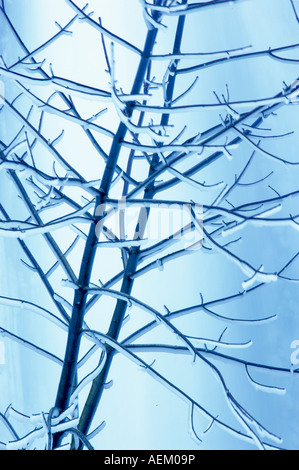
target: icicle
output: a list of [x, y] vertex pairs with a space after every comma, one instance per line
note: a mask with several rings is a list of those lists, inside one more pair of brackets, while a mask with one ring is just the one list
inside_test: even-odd
[[233, 110], [230, 106], [226, 106], [226, 108], [225, 108], [228, 113], [234, 120], [238, 120], [240, 119], [240, 115], [237, 111]]
[[19, 65], [21, 65], [26, 69], [30, 71], [35, 71], [39, 69], [44, 65], [45, 61], [45, 58], [42, 62], [30, 63], [24, 63], [24, 62]]
[[158, 259], [156, 262], [157, 266], [159, 271], [164, 271], [164, 265], [162, 259]]
[[76, 290], [80, 289], [79, 288], [79, 286], [72, 281], [68, 279], [62, 279], [61, 281], [61, 285], [62, 287], [66, 287]]
[[106, 424], [106, 423], [104, 420], [99, 426], [94, 429], [91, 433], [87, 435], [87, 439], [90, 440], [93, 438], [100, 432], [105, 428]]
[[232, 156], [230, 152], [229, 152], [225, 146], [224, 145], [222, 150], [225, 155], [230, 162], [232, 160]]
[[104, 384], [104, 389], [107, 390], [111, 388], [112, 388], [113, 384], [114, 384], [113, 380], [110, 380], [110, 381]]

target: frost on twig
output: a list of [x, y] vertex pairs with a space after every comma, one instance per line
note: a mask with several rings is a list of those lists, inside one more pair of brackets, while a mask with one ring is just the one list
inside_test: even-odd
[[110, 77], [111, 79], [111, 96], [112, 100], [120, 121], [124, 123], [129, 131], [134, 134], [145, 133], [157, 137], [157, 131], [161, 131], [165, 132], [165, 126], [151, 124], [153, 125], [143, 126], [135, 125], [130, 118], [130, 111], [129, 107], [132, 106], [133, 102], [141, 98], [145, 100], [149, 99], [149, 95], [123, 95], [121, 98], [116, 86], [117, 81], [115, 74], [115, 63], [114, 44], [111, 43]]
[[[293, 250], [299, 229], [296, 146], [296, 117], [299, 85], [292, 69], [298, 63], [296, 38], [285, 44], [266, 44], [262, 37], [259, 49], [253, 36], [250, 47], [239, 41], [239, 23], [234, 22], [232, 34], [222, 36], [221, 47], [207, 48], [218, 14], [225, 24], [245, 12], [245, 0], [220, 0], [192, 3], [185, 0], [134, 0], [124, 8], [125, 21], [118, 23], [119, 12], [109, 3], [107, 12], [99, 1], [82, 7], [76, 0], [64, 0], [69, 19], [64, 22], [59, 12], [39, 20], [46, 39], [39, 39], [33, 30], [35, 49], [29, 47], [13, 11], [5, 1], [0, 2], [0, 12], [8, 44], [14, 44], [13, 51], [4, 49], [0, 67], [0, 101], [2, 132], [0, 138], [0, 236], [5, 282], [0, 280], [0, 289], [21, 288], [22, 295], [1, 291], [0, 303], [12, 322], [26, 324], [26, 333], [0, 322], [0, 335], [44, 361], [38, 385], [34, 388], [29, 366], [27, 387], [38, 410], [33, 411], [29, 401], [23, 410], [13, 403], [0, 416], [0, 420], [9, 438], [0, 438], [0, 449], [94, 449], [104, 446], [108, 435], [113, 437], [112, 445], [118, 445], [118, 433], [111, 429], [110, 410], [123, 399], [119, 379], [124, 377], [130, 390], [122, 414], [127, 438], [134, 427], [134, 387], [147, 376], [187, 405], [186, 418], [194, 445], [203, 446], [217, 435], [229, 434], [232, 445], [239, 439], [246, 447], [264, 449], [280, 448], [282, 441], [265, 423], [262, 408], [252, 414], [252, 402], [246, 400], [238, 381], [241, 376], [250, 387], [250, 399], [255, 400], [261, 391], [275, 396], [283, 408], [285, 392], [290, 390], [288, 379], [298, 379], [298, 371], [274, 356], [267, 365], [258, 329], [263, 328], [270, 342], [280, 334], [281, 318], [277, 311], [276, 296], [290, 298], [299, 280], [295, 273], [299, 250]], [[278, 11], [298, 22], [295, 0], [289, 1], [289, 8], [273, 5], [273, 18]], [[267, 78], [262, 93], [253, 77], [258, 63]], [[192, 22], [205, 30], [203, 43], [199, 49], [191, 29]], [[296, 316], [290, 301], [284, 312], [290, 325]], [[241, 73], [240, 63], [250, 67], [250, 74]], [[45, 405], [40, 406], [41, 390], [46, 390]], [[33, 334], [38, 324], [42, 325], [37, 342]], [[255, 14], [265, 14], [262, 5], [256, 5]], [[17, 283], [10, 281], [11, 270], [17, 273]], [[279, 375], [266, 381], [263, 372]], [[269, 394], [269, 407], [278, 404]], [[49, 367], [55, 368], [55, 377], [48, 375]], [[269, 71], [275, 63], [275, 75]]]

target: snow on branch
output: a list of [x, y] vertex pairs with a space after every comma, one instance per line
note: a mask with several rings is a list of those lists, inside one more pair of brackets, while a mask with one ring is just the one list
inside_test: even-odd
[[32, 52], [28, 53], [23, 57], [9, 67], [11, 69], [15, 68], [20, 67], [28, 68], [30, 70], [34, 70], [39, 69], [40, 65], [30, 61], [32, 58], [46, 49], [52, 44], [60, 37], [64, 35], [72, 36], [72, 31], [69, 29], [78, 18], [78, 15], [75, 15], [65, 26], [61, 26], [57, 21], [55, 23], [58, 29], [58, 32], [40, 46], [35, 49]]
[[191, 4], [176, 2], [172, 2], [168, 5], [156, 5], [145, 0], [138, 0], [143, 4], [144, 8], [152, 9], [151, 10], [160, 12], [164, 15], [171, 16], [184, 16], [189, 14], [198, 13], [201, 9], [205, 9], [213, 7], [222, 6], [226, 4], [236, 4], [247, 0], [212, 0], [203, 2], [199, 2]]
[[[248, 52], [241, 54], [237, 54], [233, 55], [232, 52], [236, 52], [237, 50], [218, 51], [217, 54], [223, 53], [225, 56], [213, 60], [189, 67], [178, 69], [178, 74], [185, 74], [194, 72], [200, 70], [208, 69], [208, 68], [220, 65], [229, 61], [229, 63], [233, 63], [234, 61], [238, 61], [254, 59], [260, 57], [269, 57], [275, 60], [283, 62], [292, 62], [292, 60], [285, 57], [277, 57], [276, 54], [282, 52], [290, 50], [291, 51], [296, 49], [299, 47], [299, 43], [290, 44], [290, 45], [274, 48], [269, 48], [262, 50], [252, 52]], [[186, 54], [181, 58], [193, 58], [193, 54]], [[162, 59], [163, 57], [158, 56], [157, 59]], [[211, 53], [207, 53], [209, 54], [204, 55], [211, 55]]]
[[31, 134], [35, 137], [37, 141], [47, 149], [47, 150], [62, 167], [76, 177], [76, 176], [80, 176], [77, 171], [73, 169], [71, 165], [65, 160], [55, 148], [55, 147], [48, 142], [45, 137], [41, 135], [39, 131], [15, 108], [12, 103], [9, 103], [4, 97], [4, 101], [9, 110], [12, 114], [27, 130]]
[[28, 75], [21, 74], [2, 67], [0, 67], [0, 76], [19, 82], [23, 84], [27, 84], [33, 86], [51, 86], [54, 90], [59, 91], [66, 92], [77, 95], [77, 96], [92, 100], [107, 101], [111, 101], [111, 96], [108, 92], [86, 85], [81, 84], [68, 79], [66, 79], [59, 77], [53, 76], [49, 78], [39, 78]]
[[0, 336], [4, 337], [8, 337], [11, 340], [25, 347], [46, 358], [61, 366], [63, 364], [63, 360], [58, 357], [54, 354], [49, 352], [33, 343], [17, 335], [16, 335], [9, 331], [1, 327], [0, 328]]
[[12, 308], [25, 309], [29, 310], [40, 315], [56, 325], [66, 331], [68, 330], [68, 325], [54, 314], [40, 306], [31, 302], [23, 300], [0, 296], [0, 304], [3, 305], [8, 306]]
[[0, 170], [12, 170], [17, 172], [21, 172], [21, 176], [24, 178], [28, 178], [33, 177], [38, 181], [43, 184], [47, 186], [56, 186], [62, 188], [66, 186], [72, 186], [79, 187], [85, 190], [95, 196], [99, 192], [93, 187], [99, 186], [100, 180], [96, 180], [88, 182], [84, 182], [76, 178], [71, 178], [67, 177], [63, 178], [58, 177], [54, 177], [46, 174], [40, 170], [31, 166], [23, 161], [18, 161], [4, 160], [0, 159]]
[[141, 51], [135, 46], [102, 26], [101, 22], [96, 22], [98, 21], [93, 20], [89, 14], [85, 13], [84, 9], [81, 9], [74, 1], [70, 0], [64, 0], [79, 16], [80, 20], [85, 22], [92, 27], [111, 40], [121, 45], [127, 49], [139, 55], [141, 54]]
[[72, 215], [62, 217], [58, 219], [39, 225], [27, 222], [15, 220], [5, 221], [0, 221], [0, 233], [4, 236], [10, 238], [16, 238], [23, 239], [31, 235], [43, 234], [46, 233], [76, 224], [90, 224], [91, 222], [90, 218], [79, 216], [85, 213], [88, 209], [94, 206], [94, 203], [90, 203], [83, 209], [76, 212]]
[[63, 119], [67, 119], [69, 121], [79, 125], [85, 130], [90, 130], [95, 131], [108, 137], [114, 138], [113, 132], [99, 125], [94, 122], [97, 118], [106, 113], [107, 109], [106, 108], [100, 111], [95, 115], [88, 119], [83, 119], [76, 115], [71, 114], [67, 111], [63, 110], [53, 106], [39, 98], [22, 85], [19, 84], [19, 86], [30, 99], [38, 108], [40, 110], [57, 116]]
[[[277, 227], [294, 238], [298, 230], [296, 175], [298, 165], [290, 150], [296, 138], [296, 130], [286, 131], [282, 124], [288, 112], [295, 116], [299, 93], [298, 79], [288, 85], [282, 80], [275, 95], [272, 85], [261, 95], [246, 76], [238, 99], [230, 99], [240, 63], [255, 64], [255, 59], [267, 58], [270, 65], [277, 66], [277, 79], [289, 79], [299, 46], [295, 41], [273, 47], [242, 45], [233, 34], [229, 45], [224, 37], [222, 46], [210, 51], [194, 49], [185, 34], [190, 25], [187, 18], [191, 14], [222, 12], [225, 22], [234, 9], [241, 8], [244, 0], [212, 0], [192, 3], [187, 0], [140, 0], [136, 18], [128, 14], [124, 19], [126, 27], [134, 29], [141, 13], [146, 23], [140, 22], [146, 37], [136, 38], [136, 45], [145, 38], [143, 50], [117, 32], [117, 12], [112, 13], [106, 28], [106, 9], [70, 0], [64, 2], [74, 13], [64, 24], [57, 13], [56, 28], [44, 42], [36, 40], [34, 50], [28, 48], [22, 35], [14, 25], [15, 17], [3, 0], [0, 5], [0, 13], [10, 38], [16, 46], [13, 56], [5, 50], [0, 65], [0, 76], [9, 88], [0, 92], [0, 112], [7, 129], [0, 137], [0, 177], [4, 182], [0, 226], [6, 258], [6, 245], [11, 243], [21, 250], [22, 273], [34, 280], [34, 295], [44, 290], [40, 303], [3, 294], [0, 301], [14, 315], [28, 310], [59, 327], [65, 341], [63, 358], [33, 340], [23, 332], [15, 334], [13, 328], [0, 325], [0, 334], [40, 355], [62, 369], [57, 380], [51, 380], [51, 391], [57, 398], [39, 413], [17, 411], [12, 404], [0, 418], [9, 433], [7, 443], [0, 441], [0, 449], [95, 449], [98, 444], [95, 438], [105, 425], [98, 413], [108, 414], [102, 396], [116, 381], [118, 370], [113, 356], [120, 354], [138, 368], [128, 384], [133, 387], [140, 370], [188, 404], [189, 432], [199, 446], [216, 427], [245, 443], [263, 449], [280, 448], [282, 440], [262, 424], [261, 415], [254, 416], [244, 407], [242, 390], [237, 387], [232, 395], [227, 366], [240, 373], [252, 389], [283, 396], [289, 386], [268, 385], [262, 374], [267, 371], [291, 376], [292, 366], [266, 364], [261, 354], [253, 363], [246, 352], [256, 340], [255, 331], [261, 324], [272, 332], [279, 317], [273, 303], [265, 310], [261, 301], [258, 311], [244, 303], [256, 305], [255, 295], [299, 281], [293, 274], [297, 260], [289, 243], [283, 247], [283, 268], [268, 263], [267, 251], [254, 244], [254, 253], [246, 247], [248, 233], [265, 237]], [[160, 206], [186, 209], [183, 220], [168, 220], [168, 233], [157, 239], [146, 234]], [[214, 382], [223, 399], [220, 413], [213, 401], [201, 402], [196, 391], [189, 395], [189, 381], [199, 369], [206, 383]], [[80, 79], [58, 72], [57, 52], [64, 58], [68, 46], [75, 47], [77, 39], [85, 43], [68, 70], [80, 70]], [[103, 76], [93, 80], [99, 69], [84, 69], [81, 54], [98, 56]], [[230, 287], [217, 281], [230, 276], [232, 263], [240, 269], [239, 286], [228, 292]], [[194, 98], [202, 78], [191, 73], [210, 69], [211, 79], [205, 82], [204, 99]], [[235, 69], [230, 83], [223, 84], [224, 66]], [[135, 207], [139, 210], [132, 229], [125, 222]], [[289, 2], [292, 18], [298, 20], [294, 1]], [[159, 360], [163, 354], [168, 366], [160, 373]], [[200, 280], [202, 292], [196, 292], [196, 279]], [[233, 330], [229, 338], [225, 335], [228, 324]], [[177, 366], [182, 356], [187, 369]], [[233, 336], [243, 328], [247, 336]], [[111, 53], [106, 49], [106, 38], [111, 44]], [[199, 323], [199, 330], [194, 329], [193, 319]], [[284, 147], [276, 149], [276, 138]], [[224, 85], [227, 93], [217, 95]], [[219, 65], [221, 73], [212, 76]], [[205, 255], [219, 253], [214, 259]], [[134, 293], [136, 280], [139, 294]], [[166, 197], [157, 198], [163, 190]]]
[[[112, 348], [126, 357], [131, 361], [140, 367], [141, 366], [143, 370], [165, 387], [185, 401], [191, 406], [194, 404], [194, 409], [196, 408], [202, 415], [215, 423], [215, 425], [219, 426], [231, 434], [237, 436], [245, 441], [255, 441], [256, 437], [256, 433], [253, 430], [250, 434], [244, 433], [232, 427], [213, 415], [205, 408], [192, 398], [184, 391], [158, 372], [150, 365], [131, 351], [116, 341], [97, 331], [92, 332], [105, 343], [112, 347]], [[233, 404], [232, 409], [236, 409], [241, 416], [245, 412], [232, 397], [228, 392], [228, 402]], [[262, 426], [260, 430], [273, 440], [276, 443], [281, 441], [274, 435], [266, 431]], [[271, 445], [264, 443], [264, 447], [271, 448]], [[252, 424], [255, 426], [256, 422], [251, 416]]]

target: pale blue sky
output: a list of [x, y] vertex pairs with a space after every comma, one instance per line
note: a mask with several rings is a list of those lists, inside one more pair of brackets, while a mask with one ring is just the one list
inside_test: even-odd
[[[203, 449], [246, 448], [246, 444], [218, 429], [206, 435], [200, 448], [188, 434], [188, 406], [151, 379], [146, 373], [119, 356], [111, 371], [115, 385], [104, 394], [102, 410], [97, 420], [106, 420], [107, 426], [92, 444], [102, 449]], [[186, 52], [202, 52], [252, 46], [252, 51], [299, 42], [299, 26], [294, 17], [290, 2], [283, 0], [248, 0], [236, 5], [204, 10], [187, 18], [182, 50]], [[229, 325], [226, 341], [253, 341], [252, 347], [235, 353], [253, 362], [258, 361], [280, 367], [290, 367], [291, 341], [299, 339], [298, 308], [298, 285], [279, 281], [242, 300], [221, 306], [219, 313], [240, 318], [278, 315], [277, 321], [259, 326]], [[206, 256], [201, 250], [192, 256], [181, 258], [166, 266], [163, 272], [155, 270], [147, 274], [145, 280], [137, 279], [134, 288], [134, 295], [162, 311], [165, 304], [171, 311], [200, 303], [200, 292], [208, 300], [232, 295], [241, 290], [245, 275], [226, 259], [218, 255]], [[228, 84], [232, 101], [274, 96], [282, 89], [283, 81], [291, 84], [297, 77], [297, 64], [284, 64], [264, 57], [252, 60], [229, 63], [179, 77], [176, 90], [189, 85], [198, 74], [198, 82], [189, 96], [190, 103], [215, 103], [214, 90], [221, 96]], [[298, 377], [271, 375], [254, 371], [256, 380], [267, 384], [287, 387], [288, 394], [282, 397], [255, 390], [244, 371], [236, 365], [224, 364], [223, 369], [231, 390], [238, 396], [242, 405], [272, 431], [285, 437], [284, 447], [299, 448], [298, 409]], [[49, 363], [49, 370], [44, 371], [44, 359], [36, 358], [34, 353], [9, 344], [5, 339], [7, 364], [0, 372], [1, 389], [10, 390], [0, 407], [2, 413], [11, 400], [28, 414], [47, 410], [53, 405], [60, 368]], [[46, 71], [51, 60], [55, 75], [67, 77], [106, 89], [108, 77], [102, 70], [106, 67], [98, 34], [80, 23], [73, 26], [74, 36], [60, 40], [47, 51]], [[16, 27], [22, 34], [29, 49], [36, 47], [55, 32], [54, 20], [63, 25], [73, 14], [63, 0], [12, 0], [6, 4]], [[178, 371], [187, 370], [186, 386], [191, 395], [195, 396], [214, 413], [236, 425], [225, 407], [223, 396], [214, 379], [200, 364], [192, 366], [190, 356], [171, 356], [167, 354], [160, 356], [145, 354], [146, 361], [157, 359], [156, 366], [168, 372], [175, 382], [181, 376]], [[298, 231], [278, 228], [260, 235], [259, 230], [248, 231], [247, 238], [237, 248], [238, 254], [248, 256], [255, 266], [264, 262], [266, 269], [282, 268], [298, 249]], [[89, 5], [102, 15], [103, 24], [137, 46], [142, 48], [145, 32], [139, 1], [135, 0], [111, 0]], [[25, 297], [33, 301], [45, 300], [44, 294], [25, 268], [16, 270], [15, 266], [20, 255], [15, 242], [0, 239], [1, 265], [5, 266], [0, 279], [0, 295]], [[64, 333], [57, 335], [57, 328], [27, 312], [1, 308], [1, 324], [41, 344], [62, 358], [64, 350]], [[276, 133], [297, 131], [289, 140], [267, 141], [267, 149], [287, 158], [296, 157], [298, 142], [298, 107], [286, 107], [279, 111], [278, 128], [273, 117], [265, 121], [265, 127], [272, 126]], [[257, 155], [245, 181], [262, 178], [274, 168], [275, 172], [268, 183], [283, 193], [297, 188], [298, 174]], [[83, 133], [73, 134], [73, 125], [65, 125], [66, 139], [58, 146], [62, 153], [71, 158], [86, 177], [92, 179], [100, 177], [103, 167], [93, 154], [90, 161], [97, 163], [97, 176], [92, 163], [87, 167], [83, 155], [86, 139]], [[233, 162], [223, 158], [203, 172], [202, 178], [209, 184], [225, 180], [232, 182], [253, 151], [243, 145], [236, 152]], [[178, 319], [174, 322], [190, 335], [219, 336], [226, 324], [200, 314], [194, 314], [187, 318]], [[136, 58], [116, 45], [116, 71], [120, 84], [128, 93], [136, 65]], [[216, 112], [200, 112], [193, 114], [188, 132], [192, 135], [220, 122]], [[181, 184], [160, 196], [209, 203], [209, 198]], [[240, 188], [232, 202], [238, 204], [259, 197], [273, 197], [273, 192], [255, 187]], [[101, 255], [101, 265], [95, 276], [109, 279], [117, 269], [110, 251]], [[150, 318], [133, 309], [130, 322], [124, 328], [121, 338], [126, 337], [140, 322]], [[159, 33], [161, 50], [168, 52], [176, 22], [171, 20], [165, 33]], [[51, 138], [57, 136], [61, 123], [54, 117], [48, 117], [46, 130]], [[14, 202], [6, 199], [11, 189], [3, 186], [3, 176], [0, 172], [1, 189], [0, 194], [5, 206], [14, 210]], [[4, 41], [4, 57], [22, 54], [13, 43]], [[93, 112], [94, 106], [89, 102], [79, 102], [82, 113]], [[196, 420], [199, 430], [205, 429], [209, 423], [196, 414]], [[113, 302], [109, 298], [101, 303], [102, 309], [111, 308]], [[186, 116], [174, 118], [178, 126], [184, 126]], [[111, 114], [99, 119], [99, 124], [105, 125]], [[89, 41], [98, 41], [98, 48], [89, 48]], [[8, 123], [1, 120], [1, 130], [7, 132]], [[109, 140], [101, 137], [104, 148], [109, 148]], [[86, 29], [85, 40], [82, 44], [82, 27]], [[155, 338], [150, 332], [144, 342]], [[211, 201], [217, 195], [217, 191], [210, 194]], [[90, 322], [94, 321], [96, 313], [90, 315]], [[113, 129], [117, 120], [108, 123]], [[37, 58], [41, 60], [46, 56], [44, 52]], [[298, 275], [298, 264], [292, 270]], [[51, 303], [47, 301], [46, 308], [51, 308]]]

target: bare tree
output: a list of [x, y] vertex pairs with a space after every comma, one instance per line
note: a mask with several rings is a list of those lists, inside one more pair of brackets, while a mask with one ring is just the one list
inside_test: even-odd
[[[3, 88], [1, 92], [1, 179], [7, 186], [1, 193], [0, 236], [23, 253], [14, 270], [27, 269], [27, 287], [33, 281], [38, 295], [11, 296], [1, 291], [0, 303], [15, 312], [22, 308], [24, 322], [29, 311], [55, 325], [47, 334], [46, 345], [1, 326], [2, 335], [43, 357], [42, 382], [49, 363], [54, 363], [57, 380], [51, 380], [52, 407], [31, 414], [11, 404], [0, 416], [10, 436], [0, 444], [2, 449], [72, 449], [95, 448], [109, 419], [103, 399], [118, 372], [117, 358], [123, 357], [122, 367], [132, 364], [187, 404], [190, 432], [199, 446], [219, 431], [232, 435], [234, 442], [263, 449], [284, 448], [284, 430], [269, 429], [254, 409], [256, 389], [279, 396], [279, 406], [284, 407], [286, 390], [296, 381], [298, 369], [287, 360], [291, 353], [287, 348], [281, 362], [270, 353], [265, 339], [275, 334], [276, 345], [284, 344], [281, 325], [288, 321], [291, 335], [296, 311], [285, 302], [288, 313], [277, 311], [277, 302], [288, 293], [295, 302], [299, 279], [296, 275], [298, 218], [298, 161], [294, 147], [298, 137], [296, 126], [299, 84], [294, 66], [299, 43], [287, 43], [259, 48], [254, 44], [240, 44], [236, 35], [230, 48], [203, 50], [185, 38], [192, 33], [192, 19], [235, 18], [251, 3], [258, 11], [263, 1], [221, 0], [191, 3], [187, 0], [129, 0], [125, 32], [109, 29], [103, 7], [96, 2], [83, 6], [80, 1], [60, 0], [67, 14], [57, 19], [54, 32], [50, 16], [45, 24], [53, 34], [45, 39], [35, 34], [34, 45], [27, 45], [26, 36], [15, 23], [11, 4], [2, 0], [1, 19], [11, 46], [4, 46], [0, 71]], [[268, 77], [266, 96], [250, 87], [250, 72], [258, 61], [266, 74], [269, 63], [276, 62], [277, 78]], [[298, 24], [295, 1], [283, 2], [291, 24]], [[242, 387], [235, 387], [235, 377], [251, 389], [249, 402]], [[93, 75], [84, 74], [85, 61], [89, 61]], [[210, 88], [202, 87], [207, 72], [211, 78]], [[134, 394], [134, 384], [127, 371], [127, 381]], [[239, 69], [249, 71], [247, 83]], [[215, 400], [204, 395], [215, 389]], [[222, 87], [215, 90], [213, 76]], [[225, 81], [230, 67], [231, 83]], [[66, 50], [77, 51], [67, 58]]]

